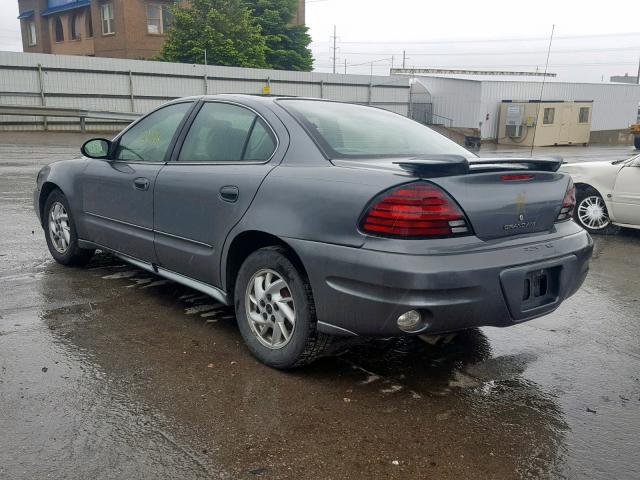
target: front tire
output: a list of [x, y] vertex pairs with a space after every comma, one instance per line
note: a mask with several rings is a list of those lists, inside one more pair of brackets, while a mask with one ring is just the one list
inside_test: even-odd
[[594, 189], [590, 187], [577, 189], [576, 196], [576, 207], [574, 211], [574, 220], [582, 227], [590, 233], [595, 234], [615, 234], [619, 229], [611, 223], [607, 207], [605, 202], [601, 195]]
[[280, 369], [287, 369], [310, 363], [321, 354], [328, 344], [330, 337], [317, 332], [317, 322], [314, 303], [310, 284], [303, 271], [295, 266], [289, 258], [287, 250], [278, 246], [270, 246], [258, 250], [249, 255], [240, 268], [235, 285], [235, 309], [240, 332], [251, 353], [259, 360], [268, 366]]
[[49, 195], [45, 203], [43, 215], [43, 224], [48, 248], [55, 261], [66, 266], [78, 266], [85, 265], [91, 258], [96, 250], [82, 249], [78, 245], [77, 229], [67, 200], [63, 193], [59, 190], [53, 190]]

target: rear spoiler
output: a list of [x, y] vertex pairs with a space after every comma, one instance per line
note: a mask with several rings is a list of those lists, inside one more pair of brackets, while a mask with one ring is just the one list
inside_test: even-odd
[[392, 162], [416, 177], [435, 177], [461, 175], [473, 173], [479, 173], [518, 170], [543, 171], [552, 172], [558, 171], [563, 162], [561, 157], [515, 158], [475, 158], [471, 160], [459, 155], [436, 155], [432, 156], [417, 157], [404, 161]]
[[485, 158], [473, 159], [469, 164], [470, 171], [480, 171], [484, 172], [489, 171], [518, 170], [529, 170], [555, 172], [559, 170], [563, 162], [562, 157], [556, 156], [551, 156], [547, 157], [525, 158]]

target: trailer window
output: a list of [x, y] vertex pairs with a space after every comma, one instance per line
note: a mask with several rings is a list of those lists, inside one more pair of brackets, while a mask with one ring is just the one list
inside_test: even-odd
[[543, 125], [549, 125], [554, 123], [555, 112], [555, 108], [544, 108], [543, 123]]
[[590, 108], [588, 107], [581, 107], [579, 111], [579, 114], [578, 123], [587, 123], [589, 122], [589, 118]]

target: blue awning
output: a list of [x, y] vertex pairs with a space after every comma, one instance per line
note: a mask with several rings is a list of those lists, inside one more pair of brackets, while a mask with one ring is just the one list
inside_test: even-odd
[[17, 18], [20, 20], [30, 18], [34, 15], [34, 11], [33, 10], [29, 10], [27, 11], [21, 12], [19, 16]]
[[77, 0], [73, 1], [60, 5], [51, 7], [46, 9], [42, 14], [42, 16], [47, 16], [71, 10], [78, 8], [90, 6], [92, 0]]

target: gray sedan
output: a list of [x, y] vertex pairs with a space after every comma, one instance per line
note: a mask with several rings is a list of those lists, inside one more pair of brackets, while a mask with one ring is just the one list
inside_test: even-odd
[[391, 336], [448, 333], [479, 326], [510, 326], [551, 312], [580, 287], [587, 273], [593, 243], [588, 234], [571, 220], [576, 196], [570, 176], [558, 172], [559, 159], [481, 159], [426, 127], [394, 113], [364, 106], [308, 99], [223, 95], [179, 99], [152, 111], [111, 140], [93, 138], [82, 146], [83, 157], [50, 164], [38, 173], [34, 202], [53, 258], [64, 265], [84, 265], [97, 249], [112, 253], [138, 267], [199, 290], [235, 308], [239, 329], [251, 352], [265, 364], [284, 369], [309, 362], [320, 354], [335, 336]]

